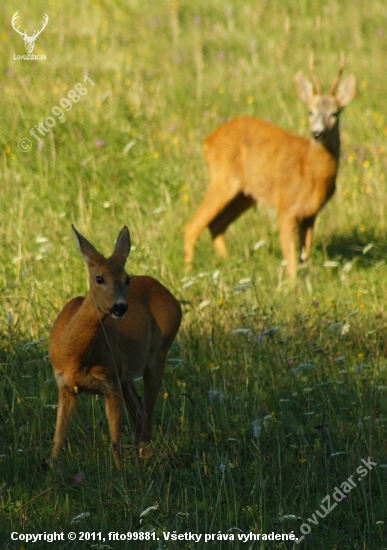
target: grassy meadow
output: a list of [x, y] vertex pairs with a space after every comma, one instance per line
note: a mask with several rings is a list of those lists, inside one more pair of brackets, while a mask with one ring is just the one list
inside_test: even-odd
[[[270, 0], [158, 0], [85, 0], [72, 7], [63, 0], [4, 1], [0, 7], [0, 211], [0, 550], [25, 550], [29, 548], [170, 550], [179, 549], [383, 550], [387, 548], [387, 263], [387, 8], [384, 0]], [[57, 390], [48, 355], [48, 336], [58, 312], [69, 299], [87, 291], [85, 268], [71, 235], [71, 223], [104, 253], [110, 253], [121, 226], [128, 224], [134, 246], [126, 267], [130, 273], [151, 275], [161, 280], [181, 300], [185, 318], [169, 356], [155, 417], [153, 457], [138, 469], [133, 456], [131, 423], [124, 422], [125, 467], [121, 475], [113, 465], [103, 400], [82, 393], [69, 432], [68, 442], [56, 471], [47, 467], [56, 417]], [[208, 230], [198, 240], [193, 270], [185, 274], [182, 251], [184, 227], [203, 198], [209, 180], [201, 151], [204, 137], [231, 117], [246, 114], [268, 119], [300, 135], [308, 136], [306, 107], [296, 95], [294, 77], [299, 70], [308, 71], [309, 50], [315, 51], [316, 70], [326, 90], [335, 76], [341, 49], [346, 51], [346, 74], [355, 73], [358, 94], [341, 116], [342, 153], [336, 194], [319, 216], [310, 264], [301, 268], [294, 289], [288, 284], [279, 243], [277, 212], [261, 204], [241, 217], [226, 233], [231, 257], [224, 263], [215, 257]], [[106, 540], [27, 543], [11, 539], [11, 533], [46, 533], [101, 532]], [[18, 9], [20, 28], [32, 34], [47, 13], [50, 21], [37, 40], [33, 54], [48, 56], [46, 60], [32, 61], [13, 59], [26, 53], [23, 40], [11, 27], [11, 18]], [[356, 485], [326, 517], [312, 516], [327, 496], [352, 476]], [[308, 532], [302, 542], [238, 541], [238, 533], [294, 533], [298, 537]], [[110, 532], [152, 532], [154, 540], [112, 542], [105, 537]], [[52, 115], [55, 125], [39, 142], [29, 131]], [[164, 540], [163, 532], [203, 534], [201, 542]], [[354, 473], [369, 456], [375, 465], [361, 479]], [[235, 539], [204, 541], [205, 533], [233, 535]], [[62, 99], [75, 89], [82, 90], [73, 103]], [[17, 144], [27, 137], [32, 149], [23, 153]]]

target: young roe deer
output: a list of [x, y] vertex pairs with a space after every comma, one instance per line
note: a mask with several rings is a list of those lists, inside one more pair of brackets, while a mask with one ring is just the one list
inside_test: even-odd
[[318, 213], [334, 193], [340, 153], [339, 118], [341, 111], [354, 98], [356, 85], [354, 76], [350, 75], [340, 83], [340, 78], [344, 68], [344, 58], [342, 54], [337, 75], [327, 95], [322, 93], [321, 86], [314, 71], [312, 55], [310, 61], [310, 68], [313, 84], [300, 72], [295, 76], [298, 95], [308, 105], [311, 139], [302, 138], [272, 124], [253, 117], [242, 116], [228, 122], [209, 135], [205, 140], [204, 151], [210, 177], [210, 184], [204, 200], [186, 227], [184, 250], [186, 265], [190, 265], [193, 259], [195, 243], [204, 229], [209, 226], [217, 254], [226, 258], [227, 252], [224, 234], [228, 226], [246, 210], [260, 200], [277, 208], [279, 213], [281, 246], [289, 275], [294, 278], [297, 270], [297, 243], [298, 237], [302, 248], [302, 259], [306, 260], [309, 256], [315, 219]]
[[[73, 228], [74, 235], [81, 253], [86, 261], [90, 276], [89, 290], [86, 297], [76, 297], [66, 304], [55, 321], [51, 334], [49, 352], [59, 390], [57, 421], [52, 450], [52, 460], [57, 458], [63, 446], [70, 420], [76, 404], [77, 394], [84, 391], [103, 395], [111, 436], [113, 456], [117, 467], [121, 468], [121, 411], [124, 402], [135, 423], [135, 444], [151, 441], [153, 411], [165, 369], [166, 356], [180, 326], [182, 315], [180, 304], [170, 292], [156, 280], [147, 276], [129, 276], [124, 268], [131, 247], [128, 229], [125, 225], [119, 234], [112, 256], [107, 259], [95, 249], [93, 245]], [[134, 379], [143, 376], [144, 394], [144, 407], [134, 385]]]

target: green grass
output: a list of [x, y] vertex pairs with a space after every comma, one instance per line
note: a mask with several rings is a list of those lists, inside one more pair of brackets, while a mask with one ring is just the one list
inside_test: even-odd
[[[381, 550], [387, 547], [387, 464], [386, 253], [387, 205], [386, 174], [387, 144], [386, 95], [387, 11], [384, 0], [327, 2], [179, 0], [157, 2], [90, 0], [73, 9], [62, 0], [6, 2], [0, 11], [1, 96], [0, 161], [0, 549], [25, 550], [33, 543], [11, 542], [10, 533], [79, 532], [123, 533], [154, 530], [161, 541], [39, 543], [39, 548], [100, 548], [161, 549], [219, 548]], [[138, 470], [131, 452], [131, 422], [125, 421], [124, 436], [126, 463], [122, 476], [113, 466], [103, 400], [81, 395], [58, 471], [46, 469], [55, 422], [57, 390], [47, 352], [47, 341], [54, 319], [67, 300], [87, 290], [84, 266], [71, 237], [71, 222], [104, 253], [109, 252], [122, 225], [129, 225], [134, 248], [128, 261], [129, 272], [157, 276], [184, 303], [184, 322], [172, 349], [156, 411], [153, 457]], [[226, 233], [231, 256], [225, 264], [216, 259], [207, 232], [198, 241], [194, 270], [185, 276], [182, 252], [183, 229], [204, 196], [208, 181], [201, 148], [206, 135], [231, 117], [245, 113], [268, 119], [300, 135], [308, 135], [305, 107], [295, 94], [294, 74], [307, 70], [310, 49], [314, 49], [318, 76], [327, 88], [336, 73], [340, 50], [346, 50], [346, 72], [356, 74], [358, 95], [342, 115], [342, 155], [336, 194], [319, 217], [310, 265], [300, 271], [295, 289], [287, 285], [280, 248], [276, 213], [262, 204], [242, 217]], [[315, 526], [299, 546], [290, 543], [222, 541], [204, 542], [163, 541], [162, 532], [225, 533], [296, 533], [335, 487], [346, 481], [369, 455], [377, 465], [350, 493], [347, 498]], [[45, 119], [86, 73], [95, 84], [85, 83], [87, 92], [38, 144], [29, 130]], [[14, 55], [25, 54], [24, 45], [9, 23], [18, 8], [22, 30], [38, 28], [45, 11], [51, 20], [36, 42], [34, 53], [47, 55], [47, 61], [15, 61]], [[21, 138], [30, 138], [33, 150], [24, 154], [17, 147]], [[255, 250], [253, 245], [262, 239], [267, 243]], [[327, 260], [336, 262], [336, 267], [323, 267]]]

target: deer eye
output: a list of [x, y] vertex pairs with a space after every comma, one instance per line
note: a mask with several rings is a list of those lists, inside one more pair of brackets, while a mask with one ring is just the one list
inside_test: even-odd
[[105, 284], [105, 279], [101, 276], [96, 276], [96, 278], [95, 279], [97, 284], [100, 285]]
[[129, 286], [130, 285], [130, 281], [131, 281], [129, 276], [128, 275], [125, 281], [126, 286]]

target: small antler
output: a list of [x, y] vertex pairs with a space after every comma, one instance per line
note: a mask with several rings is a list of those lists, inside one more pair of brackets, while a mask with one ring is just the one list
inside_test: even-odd
[[13, 16], [11, 23], [13, 28], [17, 32], [24, 38], [26, 35], [26, 30], [24, 33], [19, 30], [19, 27], [16, 27], [16, 21], [19, 16], [17, 10]]
[[312, 50], [310, 53], [309, 63], [309, 67], [314, 86], [316, 95], [317, 94], [322, 94], [321, 85], [314, 71], [314, 55]]
[[334, 95], [336, 89], [339, 82], [344, 69], [345, 63], [345, 52], [341, 50], [340, 56], [340, 60], [339, 67], [337, 75], [334, 80], [329, 91], [329, 94]]

